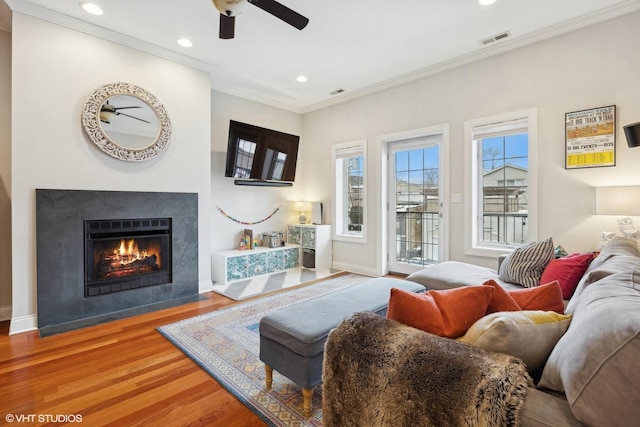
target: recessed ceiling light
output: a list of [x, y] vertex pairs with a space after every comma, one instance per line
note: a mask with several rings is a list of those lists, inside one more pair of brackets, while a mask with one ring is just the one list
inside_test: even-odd
[[300, 75], [296, 78], [296, 82], [297, 81], [301, 83], [303, 83], [307, 81], [308, 80], [306, 76], [302, 75]]
[[180, 38], [182, 39], [177, 40], [177, 42], [180, 46], [188, 48], [188, 47], [192, 47], [193, 44], [192, 43], [189, 39], [185, 38]]
[[496, 0], [479, 0], [479, 4], [482, 5], [489, 5], [495, 3]]
[[97, 5], [92, 3], [83, 2], [79, 4], [81, 5], [81, 7], [88, 13], [92, 14], [93, 15], [101, 15], [103, 14], [103, 10]]

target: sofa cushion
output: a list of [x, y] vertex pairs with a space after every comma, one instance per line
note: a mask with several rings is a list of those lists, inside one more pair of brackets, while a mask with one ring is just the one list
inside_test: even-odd
[[494, 287], [494, 293], [487, 309], [486, 314], [497, 312], [528, 310], [536, 310], [553, 311], [559, 313], [564, 313], [564, 304], [559, 284], [557, 281], [531, 288], [522, 288], [518, 290], [505, 290], [493, 280], [489, 280], [482, 285]]
[[476, 286], [480, 285], [486, 281], [492, 279], [507, 289], [522, 289], [520, 285], [513, 284], [502, 281], [498, 278], [498, 272], [494, 269], [462, 262], [454, 261], [446, 261], [441, 263], [435, 264], [422, 269], [409, 275], [406, 279], [423, 285], [428, 290], [442, 290], [455, 288], [463, 286]]
[[519, 284], [525, 287], [534, 287], [539, 285], [541, 276], [548, 263], [554, 258], [555, 255], [552, 238], [547, 239], [539, 242], [534, 242], [516, 249], [504, 260], [500, 266], [499, 273], [499, 278], [504, 281]]
[[573, 294], [580, 280], [594, 257], [593, 253], [580, 254], [576, 253], [559, 258], [551, 260], [545, 269], [540, 279], [540, 283], [548, 283], [554, 281], [559, 281], [563, 299], [569, 300]]
[[527, 310], [511, 312], [499, 312], [487, 315], [475, 322], [464, 335], [457, 340], [477, 346], [490, 351], [508, 354], [520, 358], [527, 366], [528, 373], [533, 373], [542, 367], [552, 350], [569, 326], [571, 315], [565, 315], [550, 311], [538, 311]]
[[567, 305], [566, 312], [572, 312], [578, 300], [580, 295], [587, 287], [604, 279], [609, 276], [618, 272], [633, 270], [638, 263], [640, 256], [640, 252], [638, 248], [638, 243], [634, 240], [620, 237], [616, 237], [604, 246], [599, 254], [591, 263], [577, 286], [573, 296]]
[[591, 286], [586, 287], [578, 299], [574, 296], [573, 318], [569, 329], [554, 348], [545, 366], [539, 386], [564, 392], [576, 418], [587, 425], [633, 425], [640, 419], [640, 363], [638, 357], [640, 353], [640, 266], [634, 269], [611, 274]]
[[473, 286], [440, 291], [429, 291], [423, 294], [417, 294], [399, 289], [392, 289], [388, 310], [387, 317], [409, 326], [443, 337], [454, 338], [462, 336], [472, 324], [483, 316], [490, 301], [493, 289], [489, 287]]

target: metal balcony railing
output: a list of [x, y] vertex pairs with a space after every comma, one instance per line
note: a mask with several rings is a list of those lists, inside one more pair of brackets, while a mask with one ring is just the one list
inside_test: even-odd
[[[440, 216], [438, 212], [403, 212], [396, 212], [396, 256], [398, 262], [420, 265], [426, 265], [438, 262], [438, 252]], [[528, 213], [517, 212], [519, 213], [484, 213], [483, 218], [483, 233], [484, 243], [511, 244], [517, 245], [526, 243], [528, 232], [527, 224], [528, 220]]]

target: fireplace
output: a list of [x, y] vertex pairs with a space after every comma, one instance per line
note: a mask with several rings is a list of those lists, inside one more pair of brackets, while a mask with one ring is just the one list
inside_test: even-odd
[[199, 300], [198, 193], [178, 193], [36, 189], [36, 238], [38, 327], [42, 337]]
[[84, 221], [85, 243], [85, 298], [167, 283], [171, 283], [171, 218], [149, 218], [141, 219], [90, 220]]

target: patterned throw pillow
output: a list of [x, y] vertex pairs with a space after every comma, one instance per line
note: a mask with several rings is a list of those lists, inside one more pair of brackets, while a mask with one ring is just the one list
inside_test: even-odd
[[499, 278], [506, 282], [519, 284], [525, 287], [534, 287], [539, 285], [541, 276], [547, 265], [555, 256], [552, 238], [549, 238], [540, 242], [535, 242], [516, 249], [502, 262], [499, 272]]

